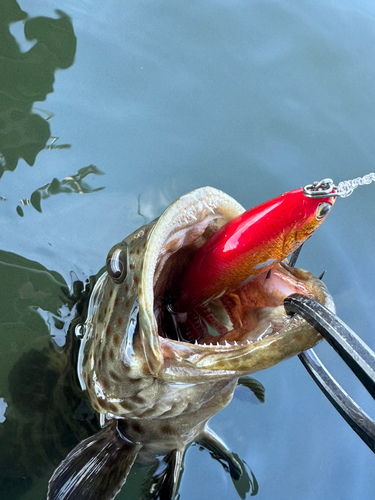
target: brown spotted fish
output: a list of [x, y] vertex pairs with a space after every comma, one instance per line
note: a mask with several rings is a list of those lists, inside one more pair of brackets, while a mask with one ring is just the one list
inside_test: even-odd
[[82, 388], [86, 390], [93, 408], [100, 414], [102, 429], [76, 446], [57, 468], [49, 483], [48, 500], [111, 500], [117, 495], [135, 461], [152, 464], [163, 457], [164, 472], [159, 472], [150, 488], [150, 498], [173, 499], [177, 497], [185, 451], [192, 443], [197, 443], [210, 451], [215, 458], [226, 464], [234, 482], [246, 473], [243, 463], [234, 456], [206, 425], [209, 419], [230, 403], [237, 383], [243, 383], [245, 376], [272, 366], [315, 345], [321, 338], [317, 332], [298, 316], [292, 318], [285, 313], [283, 298], [297, 292], [312, 296], [329, 308], [334, 309], [332, 298], [322, 282], [306, 271], [290, 268], [285, 261], [275, 263], [271, 270], [214, 299], [191, 314], [174, 311], [176, 295], [185, 270], [199, 248], [226, 223], [244, 212], [244, 208], [223, 192], [207, 186], [194, 191], [178, 199], [157, 219], [139, 229], [112, 248], [107, 259], [107, 270], [98, 281], [92, 294], [78, 361], [78, 375]]

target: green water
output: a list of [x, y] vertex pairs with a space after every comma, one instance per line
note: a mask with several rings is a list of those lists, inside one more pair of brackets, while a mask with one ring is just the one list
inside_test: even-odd
[[[103, 2], [0, 0], [0, 498], [34, 500], [44, 498], [51, 472], [76, 442], [96, 430], [95, 416], [78, 391], [71, 359], [64, 354], [63, 346], [72, 343], [71, 328], [84, 314], [85, 298], [111, 246], [144, 223], [158, 216], [175, 198], [199, 186], [212, 185], [228, 193], [248, 208], [286, 191], [330, 176], [337, 182], [375, 171], [375, 4], [364, 1], [168, 1], [114, 0]], [[237, 398], [212, 420], [212, 427], [251, 468], [259, 484], [258, 499], [373, 499], [374, 456], [322, 396], [296, 358], [257, 375], [266, 389], [266, 404], [257, 406]], [[375, 290], [374, 246], [375, 186], [360, 187], [349, 199], [339, 200], [326, 222], [302, 251], [300, 265], [319, 275], [326, 268], [325, 281], [335, 300], [339, 315], [375, 350], [374, 330]], [[193, 446], [187, 453], [180, 500], [239, 499], [228, 474], [206, 453]], [[323, 345], [318, 348], [319, 355], [352, 396], [374, 416], [373, 402], [331, 351]], [[144, 471], [133, 472], [120, 498], [137, 498]]]

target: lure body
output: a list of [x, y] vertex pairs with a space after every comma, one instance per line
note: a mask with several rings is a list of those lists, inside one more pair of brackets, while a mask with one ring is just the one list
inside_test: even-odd
[[336, 199], [328, 196], [324, 198], [309, 198], [304, 195], [303, 188], [299, 188], [256, 206], [233, 219], [218, 230], [196, 253], [181, 279], [176, 307], [177, 311], [187, 312], [239, 287], [246, 282], [252, 280], [262, 273], [267, 272], [277, 263], [284, 259], [301, 245], [320, 226]]

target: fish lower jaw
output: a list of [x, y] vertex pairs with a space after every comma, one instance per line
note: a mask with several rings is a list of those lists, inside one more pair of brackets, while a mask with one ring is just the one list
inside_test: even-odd
[[200, 377], [199, 373], [221, 376], [230, 376], [238, 374], [251, 373], [268, 368], [315, 345], [321, 340], [321, 336], [298, 315], [288, 316], [283, 305], [284, 297], [297, 291], [314, 297], [329, 308], [334, 308], [332, 299], [324, 284], [317, 278], [306, 271], [287, 268], [284, 264], [280, 264], [272, 270], [273, 279], [262, 275], [243, 288], [230, 293], [211, 303], [207, 309], [195, 310], [196, 317], [191, 316], [188, 324], [190, 331], [182, 325], [177, 325], [181, 338], [161, 336], [160, 341], [164, 359], [164, 368], [177, 379], [186, 375]]

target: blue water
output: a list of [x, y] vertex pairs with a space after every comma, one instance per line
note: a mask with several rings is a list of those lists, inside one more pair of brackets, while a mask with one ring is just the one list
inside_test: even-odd
[[[207, 1], [100, 1], [0, 0], [0, 16], [3, 33], [17, 41], [25, 62], [14, 75], [11, 64], [1, 71], [0, 96], [27, 97], [33, 113], [48, 121], [51, 138], [40, 147], [32, 167], [20, 156], [13, 170], [6, 170], [0, 180], [0, 249], [28, 259], [1, 266], [2, 300], [0, 307], [0, 417], [0, 428], [12, 420], [15, 447], [21, 463], [29, 463], [28, 451], [44, 439], [40, 430], [35, 431], [32, 446], [23, 440], [21, 432], [25, 417], [13, 410], [8, 381], [9, 372], [23, 353], [47, 346], [50, 334], [62, 346], [70, 316], [59, 300], [58, 288], [20, 273], [34, 262], [59, 274], [56, 279], [61, 285], [96, 274], [103, 265], [109, 248], [142, 224], [158, 216], [177, 197], [197, 187], [209, 185], [222, 189], [248, 208], [281, 193], [330, 176], [337, 182], [375, 171], [375, 3], [367, 1]], [[237, 398], [212, 420], [212, 427], [249, 466], [259, 482], [258, 499], [374, 499], [375, 457], [325, 399], [296, 358], [256, 375], [266, 388], [266, 404], [256, 406]], [[374, 324], [375, 296], [375, 185], [359, 187], [349, 199], [338, 200], [327, 220], [304, 248], [298, 263], [316, 274], [327, 271], [324, 279], [335, 300], [338, 314], [375, 350]], [[238, 499], [230, 478], [207, 453], [194, 447], [187, 453], [180, 500]], [[75, 35], [78, 43], [70, 63], [65, 47], [52, 49], [51, 40], [38, 41], [25, 39], [24, 24], [29, 18], [59, 18], [56, 8], [69, 16], [74, 35], [65, 32], [63, 40], [72, 51]], [[322, 344], [316, 351], [349, 392], [370, 414], [375, 415], [373, 402], [331, 350]], [[30, 500], [43, 497], [52, 466], [33, 470], [15, 498]], [[10, 125], [19, 149], [25, 137], [16, 116], [3, 113], [0, 99], [0, 135]], [[7, 448], [1, 447], [0, 474], [2, 478], [21, 477], [25, 469], [6, 459]], [[92, 164], [105, 175], [88, 174], [83, 180], [87, 193], [72, 181], [64, 193], [64, 180]], [[11, 23], [1, 13], [18, 6], [30, 17]], [[38, 58], [26, 55], [37, 43], [46, 60], [57, 63], [48, 72]], [[0, 65], [15, 55], [1, 51]], [[22, 80], [29, 71], [34, 78]], [[52, 321], [61, 315], [61, 325]]]

